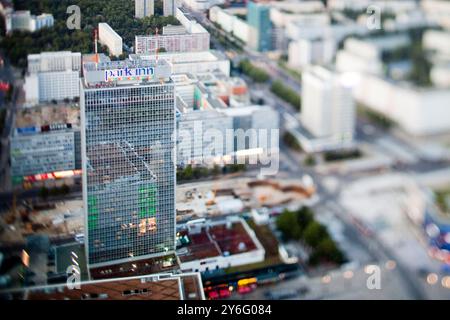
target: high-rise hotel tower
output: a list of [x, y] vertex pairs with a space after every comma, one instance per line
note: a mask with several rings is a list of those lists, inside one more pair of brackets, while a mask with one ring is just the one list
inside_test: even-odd
[[139, 260], [163, 256], [173, 253], [175, 249], [175, 173], [174, 156], [175, 105], [174, 86], [170, 78], [171, 72], [170, 65], [163, 60], [155, 61], [124, 61], [83, 62], [83, 77], [81, 81], [81, 122], [83, 185], [83, 195], [85, 211], [86, 237], [85, 245], [89, 268], [100, 268], [106, 266], [132, 262], [134, 267]]

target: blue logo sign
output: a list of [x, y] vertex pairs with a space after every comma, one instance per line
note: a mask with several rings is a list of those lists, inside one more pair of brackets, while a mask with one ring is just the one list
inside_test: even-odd
[[154, 73], [154, 67], [150, 67], [130, 68], [126, 67], [121, 69], [117, 69], [105, 70], [105, 81], [107, 82], [120, 80], [134, 80], [149, 79], [153, 77]]

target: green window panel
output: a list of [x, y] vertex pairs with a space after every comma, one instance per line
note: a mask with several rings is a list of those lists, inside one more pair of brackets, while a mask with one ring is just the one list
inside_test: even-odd
[[155, 187], [153, 186], [150, 186], [146, 187], [140, 187], [139, 190], [139, 214], [140, 218], [144, 218], [154, 216], [156, 213], [156, 198], [157, 192]]

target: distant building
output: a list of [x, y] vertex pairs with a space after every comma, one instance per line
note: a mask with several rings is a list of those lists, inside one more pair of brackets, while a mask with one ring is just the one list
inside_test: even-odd
[[[354, 96], [357, 102], [366, 107], [387, 117], [399, 125], [399, 127], [411, 135], [416, 136], [423, 136], [441, 134], [445, 134], [450, 132], [450, 108], [448, 108], [448, 101], [450, 101], [450, 91], [446, 88], [417, 88], [413, 86], [371, 75], [362, 75], [354, 90]], [[446, 77], [444, 73], [435, 77], [442, 77], [441, 81], [445, 81]]]
[[81, 53], [77, 52], [63, 51], [57, 52], [43, 52], [39, 54], [32, 54], [28, 55], [28, 73], [48, 72], [67, 71], [65, 70], [81, 71]]
[[135, 18], [142, 19], [140, 18], [148, 17], [154, 15], [154, 0], [135, 0]]
[[100, 43], [108, 47], [109, 53], [110, 55], [115, 56], [120, 56], [123, 52], [123, 45], [122, 38], [106, 23], [99, 23], [98, 26], [98, 34]]
[[[172, 64], [172, 74], [194, 74], [207, 72], [211, 72], [215, 70], [220, 70], [224, 75], [229, 76], [230, 74], [230, 61], [222, 52], [214, 50], [207, 51], [200, 51], [195, 53], [195, 56], [190, 52], [163, 52], [158, 54], [158, 58], [166, 60]], [[144, 55], [129, 55], [132, 60], [142, 59], [143, 60], [152, 60], [156, 58], [156, 54], [148, 54]]]
[[424, 0], [420, 2], [421, 9], [423, 9], [428, 20], [437, 22], [442, 28], [446, 29], [450, 29], [450, 2], [443, 0]]
[[384, 53], [393, 51], [397, 49], [409, 47], [411, 41], [407, 35], [390, 35], [388, 36], [384, 36], [365, 39], [349, 38], [345, 40], [343, 49], [338, 52], [336, 56], [336, 69], [341, 72], [360, 72], [378, 75], [383, 75], [384, 71], [382, 58]]
[[196, 11], [205, 11], [212, 7], [216, 5], [224, 4], [226, 0], [182, 0], [182, 3], [186, 5], [188, 7]]
[[163, 15], [166, 16], [173, 16], [175, 13], [175, 0], [163, 0]]
[[6, 29], [6, 33], [10, 33], [15, 30], [20, 31], [27, 31], [32, 32], [37, 31], [45, 27], [52, 27], [54, 24], [54, 20], [53, 15], [45, 13], [38, 16], [31, 15], [30, 11], [13, 11], [6, 13], [5, 21]]
[[13, 184], [19, 184], [25, 181], [32, 182], [36, 180], [42, 180], [58, 178], [63, 176], [63, 171], [67, 177], [75, 170], [81, 169], [79, 114], [78, 107], [74, 105], [58, 104], [60, 105], [48, 105], [18, 110], [15, 118], [14, 131], [10, 138], [11, 175]]
[[351, 89], [340, 75], [333, 72], [325, 68], [316, 66], [307, 71], [302, 74], [302, 101], [301, 124], [312, 136], [310, 140], [318, 139], [328, 141], [331, 149], [333, 145], [344, 147], [352, 143], [354, 134], [356, 111]]
[[288, 22], [296, 21], [313, 18], [317, 19], [319, 13], [320, 14], [327, 18], [327, 14], [323, 13], [324, 9], [324, 5], [322, 1], [312, 0], [314, 1], [303, 1], [299, 2], [287, 1], [279, 1], [270, 3], [270, 16], [273, 23], [276, 27], [284, 28]]
[[247, 22], [251, 29], [251, 35], [248, 40], [251, 40], [250, 45], [254, 50], [261, 51], [268, 51], [272, 49], [272, 23], [270, 17], [270, 7], [266, 5], [249, 1], [247, 5]]
[[156, 49], [164, 48], [165, 52], [196, 52], [209, 50], [209, 46], [210, 36], [208, 32], [200, 33], [188, 34], [190, 33], [179, 34], [144, 36], [135, 36], [135, 50], [136, 54], [151, 54], [156, 52]]
[[164, 272], [164, 273], [136, 276], [120, 277], [103, 280], [97, 280], [81, 281], [79, 289], [71, 290], [66, 283], [41, 286], [37, 286], [29, 288], [12, 290], [8, 292], [12, 299], [23, 300], [132, 300], [205, 300], [202, 282], [199, 273], [190, 273], [176, 274]]
[[36, 31], [41, 29], [45, 27], [52, 27], [54, 24], [54, 20], [53, 15], [45, 13], [44, 13], [40, 15], [31, 20], [31, 31]]
[[[181, 113], [177, 120], [177, 165], [184, 167], [190, 164], [196, 164], [205, 165], [205, 160], [212, 161], [209, 157], [222, 157], [227, 154], [226, 145], [214, 146], [214, 141], [205, 141], [204, 134], [210, 130], [214, 130], [221, 133], [224, 138], [226, 135], [226, 130], [233, 130], [233, 120], [225, 114], [221, 113], [213, 109], [211, 110], [193, 110]], [[197, 134], [200, 129], [202, 134]]]
[[335, 42], [331, 40], [323, 39], [318, 39], [312, 40], [306, 39], [302, 39], [297, 41], [291, 41], [289, 45], [288, 54], [288, 64], [293, 68], [303, 68], [312, 65], [324, 65], [330, 63], [333, 59], [336, 51]]
[[237, 16], [236, 13], [241, 13], [246, 12], [246, 8], [233, 8], [223, 9], [217, 6], [213, 6], [209, 11], [209, 17], [211, 21], [218, 24], [220, 28], [227, 32], [232, 34], [235, 38], [241, 41], [246, 44], [249, 42], [250, 32], [250, 27], [248, 23]]
[[135, 35], [135, 54], [152, 54], [156, 53], [156, 50], [164, 48], [165, 52], [196, 52], [209, 50], [210, 46], [210, 35], [206, 29], [205, 29], [191, 17], [186, 15], [185, 13], [178, 8], [176, 8], [176, 18], [180, 21], [182, 26], [166, 26], [163, 30], [163, 35]]
[[79, 97], [79, 81], [81, 65], [81, 54], [64, 51], [59, 52], [44, 52], [40, 54], [34, 54], [28, 55], [28, 73], [25, 79], [25, 83], [24, 87], [26, 98], [27, 105], [35, 105], [44, 102], [49, 102], [54, 100], [58, 101], [66, 99], [73, 99]]

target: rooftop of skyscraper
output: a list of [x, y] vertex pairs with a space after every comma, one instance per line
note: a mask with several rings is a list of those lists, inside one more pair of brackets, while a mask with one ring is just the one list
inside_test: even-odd
[[163, 59], [158, 59], [144, 60], [140, 59], [136, 60], [124, 59], [126, 60], [111, 61], [108, 59], [104, 59], [99, 54], [99, 58], [94, 60], [90, 57], [85, 60], [83, 56], [83, 84], [85, 88], [92, 88], [122, 85], [138, 84], [144, 82], [170, 82], [171, 71], [171, 67], [170, 63]]
[[91, 71], [106, 70], [115, 69], [132, 68], [153, 67], [164, 66], [168, 64], [165, 60], [161, 59], [157, 60], [136, 60], [124, 59], [126, 60], [108, 61], [101, 61], [97, 63], [91, 61], [83, 63], [84, 69], [86, 71]]

